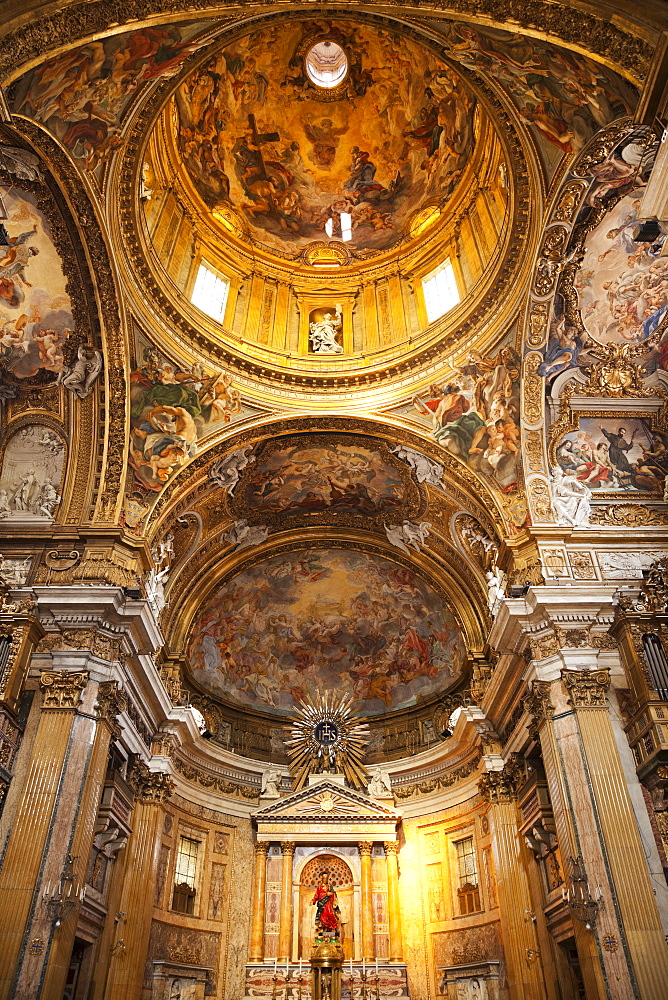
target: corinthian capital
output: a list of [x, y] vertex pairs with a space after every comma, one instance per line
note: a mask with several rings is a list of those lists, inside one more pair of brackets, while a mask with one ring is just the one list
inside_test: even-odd
[[608, 668], [592, 670], [562, 670], [561, 675], [562, 681], [569, 694], [569, 703], [575, 708], [605, 707], [607, 692], [610, 686], [610, 672]]
[[44, 693], [42, 708], [47, 709], [72, 710], [77, 708], [81, 700], [82, 694], [88, 682], [89, 676], [89, 671], [80, 671], [74, 672], [64, 670], [58, 671], [47, 670], [40, 673], [40, 687]]

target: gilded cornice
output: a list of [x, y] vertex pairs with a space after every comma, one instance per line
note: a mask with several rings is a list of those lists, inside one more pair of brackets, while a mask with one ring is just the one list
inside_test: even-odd
[[[419, 5], [419, 15], [455, 19], [496, 26], [519, 33], [526, 33], [570, 47], [599, 59], [631, 78], [642, 81], [648, 70], [655, 34], [663, 25], [659, 6], [655, 18], [648, 18], [641, 24], [634, 11], [625, 12], [624, 23], [620, 24], [619, 8], [602, 5], [574, 6], [563, 3], [544, 3], [537, 0], [424, 0]], [[0, 79], [6, 82], [40, 61], [87, 39], [155, 23], [165, 23], [176, 18], [191, 20], [208, 17], [246, 18], [258, 8], [255, 3], [213, 4], [208, 0], [188, 0], [187, 6], [175, 0], [99, 0], [91, 3], [62, 3], [42, 14], [37, 10], [33, 20], [28, 22], [25, 5], [20, 5], [14, 18], [5, 13], [5, 32], [0, 61]], [[349, 0], [338, 9], [348, 12], [357, 8], [387, 10], [387, 4], [379, 0]], [[409, 0], [399, 0], [392, 7], [415, 17], [415, 4]], [[292, 0], [271, 4], [272, 11], [295, 10]], [[649, 9], [643, 4], [643, 14]]]

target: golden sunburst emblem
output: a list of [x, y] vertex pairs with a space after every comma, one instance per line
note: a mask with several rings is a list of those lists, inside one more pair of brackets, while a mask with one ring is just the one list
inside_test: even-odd
[[320, 693], [313, 699], [309, 696], [301, 702], [291, 732], [291, 737], [286, 743], [291, 761], [289, 766], [293, 777], [293, 788], [297, 790], [303, 788], [310, 773], [343, 773], [349, 785], [358, 788], [365, 787], [368, 777], [363, 767], [364, 749], [369, 737], [368, 727], [352, 709], [352, 698], [347, 695], [338, 699], [333, 692]]

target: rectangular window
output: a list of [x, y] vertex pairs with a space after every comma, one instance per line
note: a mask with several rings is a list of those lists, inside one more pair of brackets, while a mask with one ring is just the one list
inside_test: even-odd
[[172, 909], [175, 911], [187, 914], [193, 914], [196, 894], [197, 861], [199, 845], [199, 841], [181, 835], [176, 860]]
[[191, 298], [192, 303], [198, 308], [217, 321], [222, 323], [225, 311], [229, 289], [229, 282], [220, 277], [205, 263], [201, 263], [198, 270]]
[[422, 285], [428, 323], [434, 322], [459, 303], [460, 297], [453, 268], [450, 260], [446, 259], [442, 265], [421, 281]]
[[460, 916], [481, 911], [477, 864], [473, 838], [469, 837], [454, 844], [456, 850], [458, 870], [458, 895]]

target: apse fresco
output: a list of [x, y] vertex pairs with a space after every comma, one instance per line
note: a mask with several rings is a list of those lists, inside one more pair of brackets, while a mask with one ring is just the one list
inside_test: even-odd
[[[0, 314], [1, 334], [0, 375], [10, 380], [31, 379], [42, 372], [48, 378], [49, 373], [55, 377], [63, 368], [63, 346], [73, 330], [74, 324], [67, 284], [58, 250], [54, 243], [48, 222], [39, 208], [34, 195], [0, 185], [0, 202], [5, 216], [0, 226]], [[12, 391], [8, 387], [0, 389], [5, 394]]]
[[129, 462], [134, 472], [134, 485], [150, 491], [158, 491], [187, 460], [197, 453], [197, 441], [219, 427], [255, 411], [244, 408], [239, 390], [235, 388], [230, 374], [222, 371], [206, 374], [199, 365], [181, 366], [173, 363], [145, 338], [138, 334], [135, 349], [138, 361], [130, 376], [130, 401], [131, 405]]
[[174, 76], [185, 58], [198, 48], [207, 25], [200, 22], [194, 24], [154, 26], [93, 41], [46, 62], [21, 77], [10, 89], [9, 98], [12, 111], [43, 123], [76, 158], [85, 161], [86, 168], [93, 169], [121, 144], [119, 128], [124, 110], [139, 87], [159, 77]]
[[314, 445], [294, 445], [276, 450], [252, 467], [252, 472], [244, 483], [243, 496], [247, 507], [258, 512], [288, 512], [308, 515], [329, 511], [348, 512], [371, 515], [384, 513], [389, 514], [402, 505], [405, 499], [404, 485], [398, 470], [390, 465], [377, 450], [360, 445], [345, 445], [326, 441], [322, 446]]
[[599, 343], [637, 343], [647, 339], [661, 327], [666, 316], [668, 300], [668, 257], [661, 256], [666, 236], [662, 235], [644, 242], [634, 242], [633, 231], [638, 224], [637, 213], [646, 188], [640, 187], [623, 197], [586, 238], [584, 257], [575, 282], [582, 319], [588, 333]]
[[[278, 24], [256, 32], [227, 47], [190, 76], [177, 92], [178, 142], [185, 163], [199, 193], [210, 208], [231, 206], [242, 213], [256, 238], [277, 247], [294, 246], [325, 238], [328, 220], [333, 220], [333, 236], [341, 235], [341, 214], [351, 215], [353, 248], [383, 248], [396, 241], [409, 217], [427, 202], [441, 201], [451, 194], [474, 148], [473, 97], [455, 73], [425, 47], [395, 33], [343, 21]], [[322, 91], [311, 83], [304, 70], [304, 57], [311, 44], [325, 37], [337, 42], [348, 55], [349, 71], [343, 83], [333, 91]]]
[[461, 671], [465, 653], [461, 635], [442, 598], [413, 572], [391, 561], [358, 551], [331, 548], [294, 551], [264, 560], [237, 573], [211, 596], [194, 622], [188, 653], [190, 670], [195, 681], [211, 694], [258, 709], [280, 714], [292, 710], [300, 699], [327, 690], [351, 694], [364, 714], [375, 715], [410, 706], [451, 685]]
[[437, 29], [447, 40], [446, 53], [467, 68], [497, 80], [513, 98], [525, 122], [534, 126], [543, 138], [566, 153], [577, 151], [604, 125], [635, 110], [639, 93], [628, 81], [599, 63], [564, 48], [553, 46], [525, 35], [494, 28], [481, 28], [472, 24], [441, 22]]
[[434, 439], [445, 449], [463, 461], [472, 469], [490, 479], [504, 492], [513, 492], [517, 486], [520, 433], [518, 424], [520, 359], [512, 346], [505, 346], [494, 356], [485, 356], [471, 350], [447, 383], [431, 385], [428, 392], [415, 396], [411, 405], [403, 408], [403, 412], [431, 428]]
[[580, 417], [579, 428], [565, 435], [557, 446], [556, 457], [561, 468], [575, 473], [577, 479], [596, 492], [615, 491], [663, 491], [664, 481], [668, 473], [668, 435], [654, 429], [648, 421], [641, 418], [618, 417], [608, 418]]

